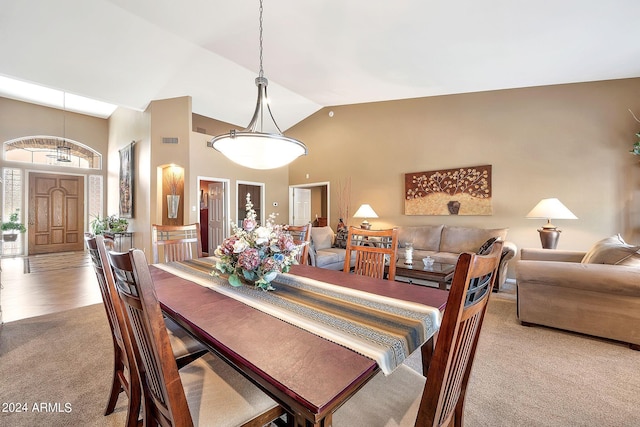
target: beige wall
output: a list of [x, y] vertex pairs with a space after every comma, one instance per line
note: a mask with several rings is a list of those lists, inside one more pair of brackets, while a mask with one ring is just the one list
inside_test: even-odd
[[[537, 230], [545, 221], [524, 219], [526, 215], [541, 198], [557, 197], [578, 216], [579, 220], [558, 220], [553, 222], [563, 230], [558, 249], [586, 249], [597, 240], [619, 232], [630, 242], [640, 243], [640, 158], [628, 154], [640, 128], [627, 109], [640, 113], [640, 79], [621, 80], [465, 94], [325, 108], [289, 130], [287, 134], [306, 142], [310, 154], [293, 162], [289, 169], [291, 185], [331, 180], [331, 226], [337, 221], [337, 182], [351, 177], [351, 213], [362, 203], [369, 203], [381, 218], [371, 221], [378, 228], [401, 225], [444, 224], [486, 227], [510, 227], [508, 238], [520, 247], [541, 247]], [[404, 177], [406, 173], [481, 165], [493, 166], [493, 216], [407, 216], [403, 214]], [[349, 225], [356, 225], [360, 221], [350, 218]]]
[[[45, 136], [65, 137], [94, 149], [102, 155], [103, 170], [92, 170], [88, 173], [86, 169], [60, 166], [6, 161], [0, 158], [0, 168], [5, 167], [19, 168], [25, 172], [24, 177], [26, 183], [28, 171], [35, 170], [74, 175], [102, 175], [105, 183], [107, 182], [107, 170], [109, 162], [107, 154], [109, 126], [107, 120], [38, 105], [0, 97], [0, 141], [3, 143], [17, 138], [40, 135]], [[27, 200], [23, 197], [22, 211], [27, 212]], [[85, 217], [85, 226], [88, 231], [91, 218]]]
[[109, 117], [109, 136], [107, 194], [107, 215], [119, 214], [119, 170], [120, 166], [119, 151], [134, 141], [134, 156], [135, 160], [134, 181], [134, 211], [133, 218], [129, 219], [129, 230], [135, 231], [134, 236], [134, 246], [145, 249], [149, 246], [146, 241], [150, 241], [150, 233], [147, 226], [150, 216], [150, 165], [149, 161], [150, 155], [150, 117], [148, 113], [119, 108]]

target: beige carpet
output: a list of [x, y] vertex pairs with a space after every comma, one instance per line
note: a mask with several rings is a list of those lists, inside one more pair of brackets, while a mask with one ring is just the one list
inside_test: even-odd
[[40, 273], [50, 271], [86, 267], [91, 265], [91, 261], [87, 251], [81, 251], [79, 252], [67, 252], [51, 254], [34, 255], [24, 258], [24, 273]]
[[[540, 327], [521, 327], [515, 319], [515, 302], [512, 295], [492, 294], [471, 381], [465, 413], [466, 426], [618, 426], [627, 427], [640, 426], [640, 375], [640, 352], [633, 351], [620, 344]], [[121, 398], [116, 414], [106, 417], [102, 415], [107, 396], [112, 364], [112, 350], [105, 312], [100, 304], [55, 314], [8, 323], [0, 330], [0, 402], [27, 402], [29, 412], [11, 414], [0, 411], [0, 426], [123, 426], [126, 399]], [[41, 402], [60, 405], [70, 404], [71, 412], [33, 412], [32, 405]]]

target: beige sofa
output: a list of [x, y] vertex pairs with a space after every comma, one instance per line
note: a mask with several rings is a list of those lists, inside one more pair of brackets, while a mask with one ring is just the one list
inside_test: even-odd
[[517, 296], [517, 315], [523, 325], [537, 324], [591, 335], [629, 343], [632, 349], [640, 350], [640, 254], [631, 250], [631, 257], [600, 258], [595, 260], [590, 252], [538, 249], [522, 249], [521, 258], [516, 264]]
[[[404, 248], [406, 242], [412, 242], [414, 249], [414, 259], [420, 259], [429, 255], [437, 262], [455, 264], [461, 252], [477, 252], [486, 241], [493, 237], [498, 237], [505, 241], [508, 229], [485, 229], [466, 227], [454, 227], [442, 225], [429, 226], [399, 227], [398, 240], [400, 249]], [[336, 243], [336, 236], [331, 227], [313, 227], [311, 231], [310, 260], [312, 266], [342, 271], [346, 252], [340, 242]], [[516, 246], [510, 242], [505, 242], [499, 270], [499, 277], [494, 289], [499, 289], [506, 279], [507, 265], [508, 261], [514, 257], [517, 251]]]
[[514, 243], [506, 241], [508, 228], [486, 229], [470, 227], [460, 227], [444, 225], [428, 225], [426, 226], [415, 226], [399, 227], [398, 239], [400, 248], [404, 248], [409, 241], [414, 245], [413, 258], [419, 260], [427, 256], [432, 257], [437, 262], [455, 264], [460, 254], [464, 252], [476, 253], [482, 245], [492, 238], [499, 238], [504, 241], [503, 251], [498, 272], [498, 277], [493, 291], [498, 291], [506, 281], [507, 263], [517, 254], [517, 248]]

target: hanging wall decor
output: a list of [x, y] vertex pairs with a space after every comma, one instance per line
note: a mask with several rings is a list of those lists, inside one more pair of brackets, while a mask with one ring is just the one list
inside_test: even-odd
[[134, 198], [134, 142], [119, 151], [120, 162], [119, 179], [119, 188], [120, 192], [119, 199], [119, 216], [125, 218], [133, 218], [134, 210], [133, 202]]
[[405, 174], [405, 190], [404, 199], [406, 215], [492, 215], [491, 165], [480, 166], [411, 173]]

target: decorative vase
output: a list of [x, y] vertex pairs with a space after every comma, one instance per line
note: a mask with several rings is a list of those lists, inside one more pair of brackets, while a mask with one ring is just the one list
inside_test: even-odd
[[460, 207], [460, 202], [458, 201], [449, 201], [447, 205], [450, 214], [454, 215], [458, 215]]
[[405, 259], [404, 263], [408, 265], [414, 264], [413, 263], [413, 247], [412, 243], [407, 242], [406, 244], [405, 242]]
[[168, 218], [172, 219], [177, 218], [179, 205], [180, 197], [179, 195], [167, 195], [168, 214]]

